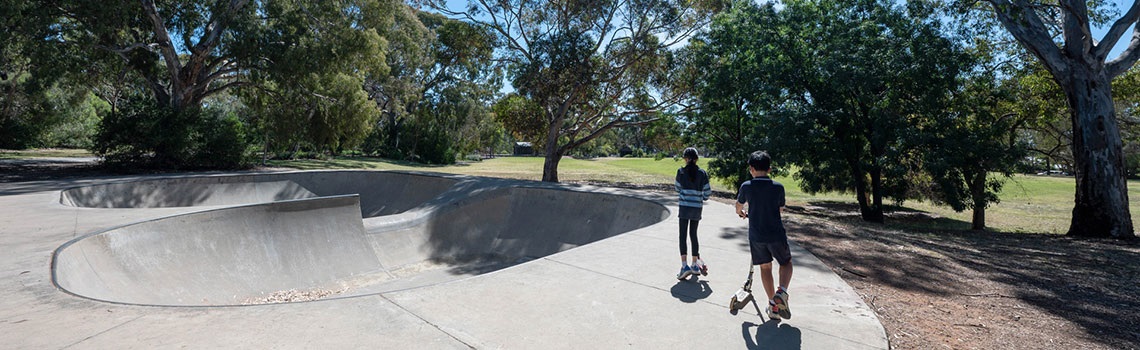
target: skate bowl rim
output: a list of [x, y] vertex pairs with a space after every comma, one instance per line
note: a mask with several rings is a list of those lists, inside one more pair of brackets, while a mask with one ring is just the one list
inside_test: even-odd
[[[445, 178], [454, 180], [453, 189], [436, 195], [433, 199], [420, 203], [411, 209], [395, 214], [368, 218], [357, 216], [369, 231], [387, 231], [425, 226], [430, 224], [449, 212], [457, 210], [452, 203], [467, 201], [466, 205], [479, 205], [479, 199], [511, 197], [519, 191], [537, 191], [551, 195], [568, 193], [587, 197], [598, 196], [625, 201], [634, 200], [656, 210], [655, 217], [635, 227], [608, 234], [581, 244], [542, 254], [540, 258], [560, 253], [596, 242], [660, 224], [670, 216], [670, 209], [658, 201], [640, 197], [627, 193], [603, 192], [586, 188], [521, 180], [509, 180], [459, 175], [393, 171], [364, 171], [370, 172], [396, 174], [400, 176], [423, 176]], [[129, 300], [108, 300], [112, 298], [93, 297], [66, 287], [59, 280], [58, 262], [61, 254], [66, 254], [68, 249], [85, 240], [123, 230], [136, 225], [154, 223], [210, 213], [223, 213], [243, 208], [353, 197], [360, 201], [360, 194], [343, 194], [234, 205], [212, 206], [200, 206], [202, 210], [159, 216], [116, 226], [77, 237], [66, 242], [53, 251], [51, 265], [51, 281], [56, 288], [68, 294], [82, 298], [115, 304], [162, 307], [237, 307], [274, 305], [283, 303], [255, 304], [177, 304], [142, 302], [133, 302]], [[112, 182], [119, 185], [145, 181], [161, 181], [169, 179], [242, 177], [268, 175], [326, 173], [336, 173], [344, 171], [299, 171], [287, 173], [190, 176]], [[439, 284], [444, 284], [489, 274], [523, 264], [529, 261], [523, 261], [490, 271], [458, 277], [450, 280], [408, 288], [413, 289]], [[312, 300], [285, 302], [290, 303], [310, 302], [351, 298], [380, 294], [386, 291], [353, 293]], [[464, 184], [473, 185], [480, 190], [475, 193], [454, 198], [454, 188]]]

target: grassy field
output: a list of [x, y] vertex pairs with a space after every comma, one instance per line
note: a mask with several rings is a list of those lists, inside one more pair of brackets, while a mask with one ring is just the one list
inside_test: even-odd
[[[987, 209], [987, 225], [991, 230], [1015, 232], [1064, 233], [1068, 228], [1073, 207], [1075, 180], [1071, 177], [1055, 177], [1024, 175], [1017, 175], [1007, 180], [1000, 197], [1001, 202]], [[331, 160], [269, 161], [269, 166], [302, 169], [361, 169], [425, 171], [534, 180], [541, 179], [543, 161], [542, 157], [505, 157], [445, 166], [432, 166], [374, 158], [356, 157], [339, 157]], [[670, 158], [659, 160], [648, 158], [618, 158], [580, 159], [564, 158], [559, 166], [559, 176], [561, 181], [586, 181], [671, 184], [677, 169], [683, 165], [681, 161]], [[955, 229], [968, 229], [972, 215], [970, 211], [958, 213], [948, 208], [921, 201], [907, 201], [899, 211], [922, 211], [938, 219], [922, 220], [888, 220], [888, 225], [896, 226]], [[805, 205], [824, 202], [854, 204], [853, 194], [829, 193], [810, 195], [800, 190], [798, 181], [789, 176], [775, 178], [785, 184], [789, 205]], [[18, 151], [0, 150], [0, 159], [20, 159], [36, 157], [90, 157], [90, 153], [80, 150], [50, 150]], [[1140, 222], [1140, 181], [1129, 181], [1129, 196], [1133, 222]], [[714, 179], [713, 190], [732, 193], [736, 190]], [[708, 159], [701, 159], [698, 164], [706, 168]]]
[[[1073, 206], [1075, 181], [1072, 177], [1054, 177], [1023, 175], [1016, 175], [1007, 181], [1000, 196], [1001, 202], [987, 209], [987, 226], [992, 230], [1011, 232], [1064, 233], [1068, 228]], [[541, 179], [543, 158], [539, 157], [505, 157], [449, 166], [426, 166], [366, 158], [340, 158], [328, 161], [305, 160], [270, 162], [274, 166], [308, 169], [362, 168], [367, 169], [431, 171], [482, 176], [537, 180]], [[561, 181], [598, 181], [644, 183], [672, 183], [676, 170], [683, 164], [670, 158], [659, 160], [644, 158], [605, 158], [585, 160], [566, 158], [560, 163], [559, 176]], [[969, 229], [972, 211], [958, 213], [948, 208], [921, 201], [908, 201], [899, 209], [926, 212], [939, 219], [918, 221], [910, 220], [904, 223], [888, 221], [888, 225], [952, 229]], [[795, 178], [787, 176], [775, 179], [785, 184], [789, 205], [798, 205], [826, 202], [855, 203], [854, 196], [850, 194], [830, 193], [811, 195], [802, 192]], [[1140, 222], [1140, 181], [1129, 181], [1129, 196], [1134, 222]], [[714, 179], [713, 190], [735, 193], [734, 189]], [[703, 167], [707, 166], [707, 158], [698, 163]]]
[[93, 155], [88, 151], [80, 149], [37, 149], [33, 150], [0, 150], [0, 159], [21, 159], [32, 158], [55, 157], [65, 158], [68, 157], [92, 157]]

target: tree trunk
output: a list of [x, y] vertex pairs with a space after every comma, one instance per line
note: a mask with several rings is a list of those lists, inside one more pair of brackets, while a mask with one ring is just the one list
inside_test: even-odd
[[1135, 236], [1128, 206], [1127, 184], [1125, 178], [1121, 139], [1110, 89], [1110, 81], [1102, 70], [1093, 71], [1074, 63], [1070, 68], [1071, 75], [1064, 81], [1058, 81], [1065, 92], [1070, 106], [1073, 129], [1072, 153], [1074, 158], [1076, 183], [1075, 206], [1068, 234], [1077, 236], [1126, 238]]
[[876, 207], [872, 203], [875, 201], [869, 197], [873, 196], [874, 189], [868, 189], [868, 184], [864, 181], [863, 176], [856, 176], [855, 181], [855, 188], [858, 204], [859, 202], [861, 218], [865, 221], [883, 223], [883, 216], [881, 206]]
[[565, 119], [564, 115], [558, 114], [549, 120], [548, 129], [544, 148], [545, 152], [545, 157], [543, 171], [542, 181], [547, 182], [559, 182], [558, 175], [558, 165], [562, 157], [564, 150], [559, 147], [557, 142], [559, 137], [562, 124]]
[[986, 171], [978, 171], [969, 182], [969, 188], [971, 192], [973, 212], [972, 225], [971, 229], [981, 231], [985, 230], [985, 211], [989, 201], [986, 197]]
[[871, 184], [872, 204], [868, 211], [863, 216], [863, 220], [871, 222], [881, 223], [885, 222], [882, 201], [882, 187], [881, 170], [875, 169], [870, 172]]
[[542, 181], [547, 182], [559, 182], [558, 175], [558, 165], [563, 155], [559, 150], [554, 152], [548, 152], [545, 156]]

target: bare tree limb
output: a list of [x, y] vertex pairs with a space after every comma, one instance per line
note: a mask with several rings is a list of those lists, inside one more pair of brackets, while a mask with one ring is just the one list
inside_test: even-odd
[[1110, 79], [1120, 75], [1127, 71], [1140, 57], [1140, 26], [1136, 26], [1133, 31], [1133, 35], [1128, 47], [1121, 55], [1105, 64], [1105, 73]]
[[1101, 41], [1096, 45], [1095, 56], [1100, 60], [1104, 60], [1112, 49], [1123, 35], [1126, 30], [1140, 19], [1140, 2], [1134, 2], [1130, 8], [1121, 18], [1117, 19]]
[[1037, 57], [1055, 74], [1068, 71], [1068, 65], [1057, 45], [1048, 34], [1048, 30], [1041, 18], [1037, 13], [1032, 4], [1025, 0], [990, 0], [986, 0], [991, 4], [998, 19], [1007, 30], [1024, 46]]
[[575, 148], [600, 136], [607, 130], [617, 127], [625, 127], [643, 125], [648, 124], [659, 119], [660, 118], [653, 118], [648, 120], [631, 122], [612, 122], [605, 125], [582, 138], [568, 143], [559, 149], [564, 152], [571, 149]]
[[[171, 95], [179, 95], [183, 89], [184, 84], [181, 80], [181, 70], [182, 66], [178, 55], [173, 45], [162, 18], [157, 12], [156, 6], [153, 0], [140, 0], [147, 19], [151, 22], [154, 33], [158, 41], [157, 45], [164, 59], [166, 65], [169, 71], [171, 82]], [[181, 107], [176, 98], [171, 103], [176, 109]]]

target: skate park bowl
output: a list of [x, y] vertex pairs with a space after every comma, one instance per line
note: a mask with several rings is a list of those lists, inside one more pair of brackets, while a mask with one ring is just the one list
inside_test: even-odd
[[415, 207], [447, 190], [459, 181], [454, 178], [391, 172], [359, 171], [334, 171], [330, 172], [301, 172], [249, 175], [189, 177], [106, 184], [73, 188], [61, 192], [61, 203], [68, 206], [95, 208], [139, 208], [217, 206], [262, 203], [286, 200], [350, 194], [358, 194], [366, 200], [362, 202], [362, 217], [371, 217], [399, 213]]
[[389, 172], [334, 171], [227, 176], [186, 177], [91, 186], [66, 190], [59, 199], [66, 205], [103, 208], [137, 208], [201, 206], [204, 210], [138, 222], [79, 237], [56, 249], [52, 263], [53, 282], [61, 289], [77, 296], [114, 303], [163, 306], [232, 306], [341, 298], [409, 289], [453, 281], [505, 268], [655, 224], [668, 218], [669, 210], [657, 202], [616, 194], [579, 191], [562, 186], [493, 179]]

